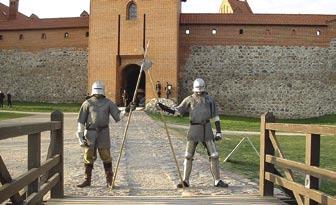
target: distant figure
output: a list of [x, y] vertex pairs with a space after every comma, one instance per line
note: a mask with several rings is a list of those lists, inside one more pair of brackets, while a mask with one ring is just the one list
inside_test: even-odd
[[169, 98], [172, 93], [172, 85], [167, 82], [166, 85], [165, 89], [166, 93], [166, 98], [169, 99]]
[[87, 93], [86, 98], [85, 96], [85, 100], [87, 100], [91, 98], [93, 96], [89, 94], [91, 93]]
[[162, 87], [160, 81], [157, 81], [156, 86], [156, 91], [159, 99], [160, 97], [161, 99], [161, 91]]
[[5, 98], [5, 94], [1, 91], [0, 92], [0, 107], [3, 108], [3, 103]]
[[12, 107], [12, 96], [9, 91], [8, 93], [7, 91], [7, 99], [8, 107], [12, 108], [10, 107]]
[[128, 101], [127, 103], [128, 99], [128, 95], [126, 90], [123, 90], [122, 96], [123, 104], [124, 107], [127, 107], [128, 103], [127, 105]]

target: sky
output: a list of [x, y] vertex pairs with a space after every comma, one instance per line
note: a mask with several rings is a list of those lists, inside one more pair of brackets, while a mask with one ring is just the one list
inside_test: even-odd
[[[248, 0], [249, 3], [254, 13], [281, 13], [304, 14], [336, 14], [336, 0]], [[89, 11], [89, 0], [20, 0], [20, 6], [19, 10], [26, 15], [29, 16], [33, 13], [37, 15], [41, 18], [66, 17], [79, 16], [83, 10]], [[222, 0], [187, 0], [187, 3], [182, 3], [182, 13], [217, 13]], [[9, 0], [0, 0], [1, 3], [8, 5]]]

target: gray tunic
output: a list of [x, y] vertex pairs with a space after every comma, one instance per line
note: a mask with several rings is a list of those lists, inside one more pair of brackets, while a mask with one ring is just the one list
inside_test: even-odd
[[100, 98], [92, 97], [84, 102], [81, 107], [78, 118], [78, 122], [84, 124], [87, 130], [86, 137], [88, 144], [91, 148], [110, 148], [111, 144], [110, 145], [109, 123], [109, 116], [111, 115], [116, 122], [120, 121], [120, 111], [116, 105], [110, 100], [106, 98]]
[[214, 136], [211, 128], [210, 119], [218, 116], [218, 110], [215, 102], [213, 98], [207, 94], [201, 96], [193, 95], [186, 97], [178, 107], [175, 109], [182, 115], [189, 112], [190, 125], [187, 136], [189, 141], [201, 142], [205, 142], [210, 140], [214, 140]]

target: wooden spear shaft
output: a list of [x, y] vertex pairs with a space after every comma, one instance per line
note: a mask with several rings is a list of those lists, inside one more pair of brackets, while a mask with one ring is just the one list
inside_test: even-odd
[[[115, 182], [117, 175], [120, 162], [122, 154], [122, 152], [124, 148], [126, 139], [129, 126], [133, 111], [132, 109], [131, 109], [129, 114], [126, 126], [124, 132], [122, 144], [120, 150], [118, 159], [116, 167], [114, 174], [113, 182], [112, 183], [112, 187], [110, 188], [114, 188], [115, 186]], [[141, 80], [141, 76], [144, 69], [144, 63], [142, 63], [138, 78], [135, 90], [132, 101], [133, 105], [134, 104], [136, 99], [138, 88]], [[149, 41], [146, 47], [144, 55], [144, 59], [146, 58], [149, 45]]]
[[[169, 133], [166, 121], [163, 114], [162, 115], [162, 111], [160, 111], [161, 121], [163, 122], [167, 135], [170, 146], [173, 155], [174, 161], [175, 159], [176, 166], [179, 176], [183, 189], [185, 189], [185, 184], [184, 186], [183, 180], [180, 169], [177, 158], [176, 157], [175, 151], [172, 143], [170, 134]], [[153, 93], [154, 93], [156, 98], [156, 102], [155, 105], [157, 103], [159, 99], [157, 93], [155, 92], [155, 88], [152, 76], [151, 75], [150, 70], [148, 70], [147, 73], [150, 79], [151, 85], [152, 85]]]

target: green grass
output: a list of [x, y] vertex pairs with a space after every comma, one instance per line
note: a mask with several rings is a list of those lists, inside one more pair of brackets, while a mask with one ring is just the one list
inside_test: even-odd
[[[221, 166], [226, 170], [240, 174], [258, 183], [259, 173], [259, 158], [253, 149], [247, 141], [243, 143], [238, 151], [232, 156], [228, 162], [223, 163], [223, 161], [244, 136], [225, 136], [225, 139], [217, 143], [218, 152], [220, 153]], [[305, 158], [305, 136], [276, 136], [287, 159], [303, 163]], [[258, 118], [237, 117], [227, 116], [221, 116], [221, 121], [222, 129], [228, 130], [247, 131], [259, 131], [260, 127], [260, 123]], [[336, 171], [336, 156], [334, 151], [336, 148], [336, 136], [321, 136], [321, 151], [320, 166], [329, 170]], [[277, 120], [277, 122], [286, 123], [309, 124], [313, 124], [336, 125], [336, 114], [332, 114], [316, 118], [304, 119], [282, 120]], [[321, 189], [322, 191], [331, 195], [336, 195], [336, 183], [324, 180], [321, 180]], [[188, 125], [189, 121], [188, 117], [181, 117], [167, 116], [166, 118], [169, 123]], [[295, 171], [295, 180], [303, 185], [305, 174]], [[259, 151], [259, 136], [251, 136], [250, 139]], [[186, 130], [178, 129], [174, 129], [183, 138], [185, 138]], [[205, 149], [199, 145], [197, 151], [205, 155], [206, 155]], [[159, 114], [148, 113], [153, 119], [159, 119]], [[279, 168], [280, 173], [284, 171]]]
[[80, 104], [74, 103], [68, 103], [70, 104], [64, 103], [59, 103], [55, 104], [51, 103], [41, 103], [23, 102], [13, 102], [13, 106], [12, 108], [8, 108], [6, 105], [3, 110], [12, 111], [34, 112], [51, 112], [57, 110], [59, 110], [63, 112], [78, 112], [80, 108]]
[[[244, 136], [232, 136], [231, 137], [227, 137], [223, 140], [217, 143], [218, 152], [220, 153], [221, 166], [226, 170], [237, 172], [258, 183], [259, 171], [259, 158], [253, 149], [247, 141], [243, 143], [238, 151], [232, 156], [228, 162], [224, 163], [222, 162], [226, 157]], [[286, 158], [287, 159], [303, 163], [305, 158], [305, 137], [301, 136], [276, 136], [284, 153]], [[336, 136], [323, 136], [321, 139], [321, 150], [320, 167], [330, 170], [336, 171], [336, 156], [333, 151], [336, 147]], [[333, 182], [323, 180], [321, 184], [321, 190], [332, 195], [336, 195], [336, 183], [331, 183]], [[259, 151], [259, 136], [252, 136], [250, 139]], [[297, 181], [302, 183], [304, 178], [304, 174], [294, 171], [296, 180]], [[206, 154], [203, 148], [199, 150], [202, 154]], [[279, 171], [283, 171], [280, 168]]]
[[[223, 130], [240, 131], [259, 131], [260, 127], [260, 119], [258, 118], [245, 117], [227, 116], [221, 116], [221, 126]], [[316, 118], [302, 119], [281, 120], [277, 120], [277, 122], [286, 123], [309, 124], [319, 124], [336, 125], [336, 114], [331, 114], [333, 115], [328, 115]], [[181, 117], [170, 116], [166, 116], [166, 120], [170, 123], [176, 124], [187, 125], [189, 124], [189, 118], [185, 116]], [[159, 114], [153, 113], [148, 113], [152, 118], [157, 120], [160, 118]]]
[[10, 113], [0, 112], [0, 121], [10, 119], [23, 117], [30, 116], [26, 114]]

